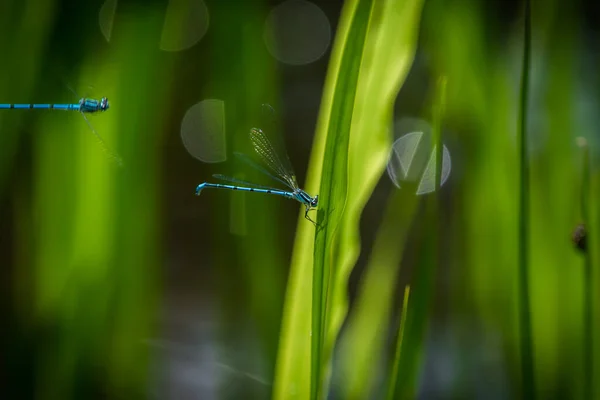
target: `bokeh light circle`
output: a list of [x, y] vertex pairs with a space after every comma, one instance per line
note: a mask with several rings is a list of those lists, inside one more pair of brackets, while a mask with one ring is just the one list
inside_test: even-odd
[[[207, 31], [209, 26], [209, 12], [207, 7], [203, 0], [169, 0], [165, 13], [159, 48], [164, 51], [176, 52], [185, 50], [195, 45], [203, 38]], [[118, 0], [106, 0], [100, 8], [98, 19], [100, 29], [107, 42], [110, 42], [112, 34], [113, 26], [118, 4]]]
[[266, 20], [264, 36], [266, 46], [270, 54], [280, 62], [292, 65], [305, 65], [313, 62], [321, 58], [328, 48], [331, 41], [331, 25], [326, 15], [317, 5], [305, 0], [287, 0], [272, 9]]
[[181, 134], [182, 142], [187, 151], [194, 157], [199, 160], [206, 163], [215, 163], [227, 161], [226, 148], [225, 113], [225, 105], [224, 101], [217, 99], [207, 99], [197, 103], [188, 109], [182, 120], [181, 129]]
[[209, 11], [203, 0], [169, 0], [164, 22], [159, 46], [161, 50], [173, 52], [185, 50], [195, 45], [203, 38], [207, 31], [209, 26]]
[[[419, 182], [415, 194], [420, 195], [435, 191], [435, 182], [437, 170], [436, 166], [436, 148], [429, 143], [431, 138], [420, 131], [415, 131], [407, 134], [399, 138], [393, 143], [387, 167], [388, 176], [392, 182], [396, 187], [401, 188], [404, 182]], [[446, 146], [443, 144], [440, 187], [446, 182], [450, 174], [451, 168], [451, 163], [450, 154]]]

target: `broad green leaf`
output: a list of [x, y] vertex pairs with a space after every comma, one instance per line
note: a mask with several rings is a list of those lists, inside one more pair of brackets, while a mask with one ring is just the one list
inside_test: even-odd
[[[328, 75], [306, 188], [311, 193], [320, 182], [320, 199], [319, 226], [313, 248], [313, 227], [301, 224], [296, 242], [286, 301], [274, 392], [275, 398], [309, 398], [308, 386], [312, 378], [312, 398], [323, 396], [324, 380], [335, 339], [347, 310], [346, 288], [348, 276], [359, 254], [358, 223], [361, 212], [384, 168], [391, 142], [390, 129], [394, 100], [412, 62], [422, 1], [373, 1], [347, 1], [342, 15]], [[310, 256], [314, 252], [314, 263]]]

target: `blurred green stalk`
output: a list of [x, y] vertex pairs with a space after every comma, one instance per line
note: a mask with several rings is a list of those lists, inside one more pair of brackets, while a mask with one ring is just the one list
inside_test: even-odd
[[399, 372], [399, 368], [401, 356], [401, 351], [404, 334], [404, 329], [406, 322], [406, 318], [408, 311], [408, 307], [410, 292], [410, 287], [408, 284], [405, 288], [402, 306], [402, 314], [397, 339], [395, 355], [390, 374], [388, 387], [387, 400], [393, 400], [397, 398], [395, 388], [396, 390], [397, 378]]
[[583, 280], [584, 296], [583, 301], [584, 313], [583, 311], [584, 325], [583, 366], [584, 376], [583, 398], [587, 399], [591, 399], [593, 395], [593, 312], [593, 291], [592, 268], [592, 261], [591, 252], [588, 247], [590, 243], [585, 229], [589, 229], [590, 214], [589, 209], [589, 189], [590, 171], [589, 148], [586, 142], [581, 143], [583, 157], [581, 191], [581, 213], [583, 221], [584, 237], [584, 269]]
[[528, 115], [527, 108], [528, 102], [531, 41], [531, 9], [530, 0], [525, 0], [524, 46], [523, 51], [522, 76], [520, 94], [519, 132], [520, 144], [520, 186], [519, 211], [519, 303], [521, 354], [522, 392], [524, 399], [535, 399], [535, 383], [532, 336], [532, 327], [530, 314], [531, 310], [531, 304], [529, 284], [529, 267], [528, 263], [529, 253], [528, 243], [529, 225], [529, 182], [528, 143], [527, 129]]

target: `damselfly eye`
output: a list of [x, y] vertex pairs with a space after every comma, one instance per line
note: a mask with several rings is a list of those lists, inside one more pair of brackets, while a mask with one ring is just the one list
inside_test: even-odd
[[587, 249], [586, 244], [587, 246], [587, 242], [586, 238], [587, 234], [586, 231], [585, 226], [582, 222], [576, 226], [576, 227], [573, 232], [572, 236], [572, 240], [576, 247], [582, 251], [585, 252]]
[[312, 199], [311, 203], [311, 207], [317, 207], [318, 203], [318, 195], [313, 199]]

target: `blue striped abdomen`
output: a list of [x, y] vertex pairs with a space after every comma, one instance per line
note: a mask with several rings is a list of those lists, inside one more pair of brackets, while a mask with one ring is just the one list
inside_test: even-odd
[[48, 109], [69, 110], [79, 110], [80, 106], [79, 104], [0, 104], [0, 109]]
[[79, 103], [75, 104], [35, 104], [37, 103], [26, 104], [4, 103], [0, 104], [0, 109], [50, 109], [74, 111], [79, 111], [83, 113], [93, 113], [105, 111], [109, 109], [109, 103], [106, 97], [104, 97], [99, 100], [84, 98], [80, 99]]
[[199, 195], [203, 188], [216, 188], [232, 190], [253, 192], [262, 193], [273, 194], [289, 198], [293, 198], [295, 197], [293, 193], [279, 190], [269, 189], [263, 189], [247, 187], [221, 184], [202, 183], [197, 186], [196, 195]]

